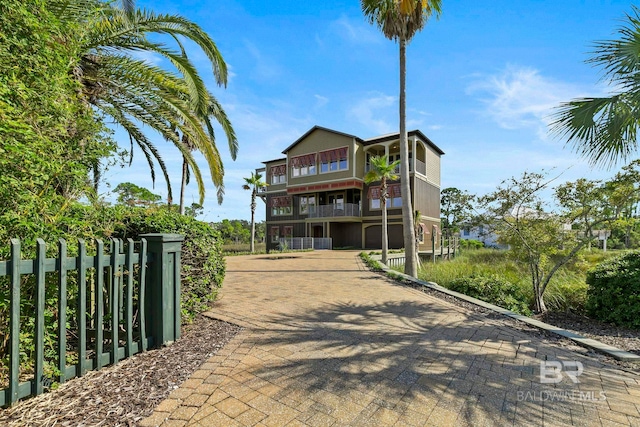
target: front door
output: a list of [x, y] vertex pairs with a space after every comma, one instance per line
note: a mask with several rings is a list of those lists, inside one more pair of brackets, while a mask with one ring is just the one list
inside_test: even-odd
[[313, 226], [313, 237], [316, 238], [322, 238], [323, 236], [323, 226], [319, 225], [321, 226]]

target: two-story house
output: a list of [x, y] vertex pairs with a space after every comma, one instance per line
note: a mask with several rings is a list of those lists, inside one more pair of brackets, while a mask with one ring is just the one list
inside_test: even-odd
[[[366, 140], [356, 136], [321, 127], [315, 126], [284, 150], [284, 157], [264, 162], [265, 167], [257, 170], [265, 175], [268, 185], [262, 192], [266, 202], [267, 249], [275, 249], [281, 237], [302, 237], [331, 238], [333, 248], [344, 247], [381, 249], [381, 219], [380, 182], [366, 184], [363, 179], [369, 167], [369, 158], [378, 155], [388, 155], [390, 162], [400, 158], [398, 133], [380, 136]], [[430, 250], [433, 226], [440, 227], [440, 159], [444, 152], [418, 130], [408, 132], [411, 194], [414, 210], [420, 211], [420, 250]], [[389, 248], [403, 248], [400, 181], [389, 182], [389, 198], [387, 202], [389, 241]]]

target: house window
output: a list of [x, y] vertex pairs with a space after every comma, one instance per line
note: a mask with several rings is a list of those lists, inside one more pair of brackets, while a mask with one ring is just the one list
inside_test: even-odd
[[320, 161], [320, 172], [322, 173], [339, 171], [348, 169], [348, 147], [343, 147], [341, 148], [325, 151], [319, 153]]
[[285, 238], [289, 238], [293, 236], [293, 226], [284, 226], [283, 229], [283, 235]]
[[271, 241], [272, 243], [276, 243], [279, 242], [279, 226], [274, 226], [270, 228]]
[[315, 195], [310, 195], [312, 196], [300, 196], [300, 214], [305, 215], [311, 214], [315, 213], [316, 200]]
[[287, 196], [280, 197], [273, 197], [270, 202], [271, 212], [273, 216], [291, 215], [292, 211], [291, 202], [291, 197]]
[[291, 168], [291, 173], [292, 177], [296, 177], [308, 175], [312, 175], [316, 174], [316, 153], [308, 154], [291, 158], [290, 162]]
[[463, 236], [469, 236], [470, 234], [470, 229], [469, 227], [465, 227], [463, 230]]
[[272, 185], [277, 184], [286, 183], [286, 166], [287, 165], [283, 164], [282, 165], [274, 166], [270, 168], [270, 177], [271, 183]]
[[[401, 188], [399, 184], [392, 184], [388, 185], [387, 192], [387, 196], [386, 205], [387, 209], [396, 208], [402, 208]], [[378, 185], [377, 187], [370, 187], [369, 191], [369, 195], [370, 209], [381, 209], [381, 189]]]

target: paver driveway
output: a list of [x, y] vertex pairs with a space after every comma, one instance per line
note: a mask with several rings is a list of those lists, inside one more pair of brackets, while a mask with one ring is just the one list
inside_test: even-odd
[[[193, 426], [420, 426], [569, 425], [591, 426], [640, 425], [640, 376], [604, 366], [594, 360], [481, 315], [392, 282], [367, 270], [354, 252], [320, 251], [294, 254], [229, 257], [223, 292], [210, 315], [246, 327], [228, 345], [210, 360], [156, 409], [142, 425]], [[568, 361], [564, 375], [546, 372], [552, 365]], [[541, 360], [547, 363], [541, 376]], [[576, 384], [567, 373], [580, 380]]]

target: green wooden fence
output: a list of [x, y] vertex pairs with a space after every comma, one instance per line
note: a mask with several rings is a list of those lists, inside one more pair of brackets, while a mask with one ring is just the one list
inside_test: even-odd
[[[180, 261], [182, 236], [167, 234], [146, 234], [137, 243], [130, 239], [125, 242], [115, 239], [105, 246], [101, 240], [95, 240], [95, 255], [88, 254], [86, 242], [78, 240], [77, 256], [67, 256], [67, 243], [63, 240], [58, 241], [58, 254], [56, 258], [47, 258], [45, 241], [37, 239], [35, 259], [21, 259], [21, 241], [12, 238], [10, 260], [0, 262], [0, 278], [6, 277], [9, 313], [8, 331], [2, 330], [0, 340], [8, 344], [8, 375], [0, 391], [0, 406], [7, 406], [22, 398], [42, 394], [51, 382], [62, 383], [69, 379], [82, 376], [89, 370], [100, 369], [153, 346], [169, 343], [180, 337]], [[24, 304], [24, 287], [31, 290], [30, 312], [21, 312], [21, 297]], [[45, 350], [52, 339], [56, 339], [54, 357], [49, 350], [45, 358]], [[55, 292], [56, 305], [52, 308], [45, 298]], [[24, 324], [32, 324], [28, 334], [24, 334]], [[53, 324], [57, 322], [57, 332], [52, 333]], [[25, 367], [25, 356], [31, 366]]]

